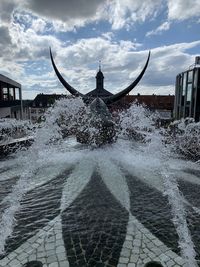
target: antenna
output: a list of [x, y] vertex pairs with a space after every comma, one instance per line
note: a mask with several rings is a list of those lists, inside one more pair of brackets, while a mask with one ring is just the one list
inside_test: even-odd
[[101, 60], [99, 60], [99, 71], [101, 71]]

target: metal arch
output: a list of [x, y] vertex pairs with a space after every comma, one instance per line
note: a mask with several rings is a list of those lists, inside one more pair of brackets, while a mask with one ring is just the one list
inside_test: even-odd
[[77, 97], [79, 96], [83, 97], [84, 95], [79, 92], [68, 83], [67, 83], [58, 70], [55, 64], [51, 50], [51, 47], [50, 49], [50, 55], [52, 64], [55, 72], [58, 78], [65, 88], [73, 95]]
[[[149, 62], [151, 52], [149, 51], [148, 57], [145, 65], [143, 69], [139, 75], [135, 80], [134, 82], [133, 82], [127, 87], [125, 89], [114, 95], [102, 98], [102, 99], [105, 103], [106, 104], [111, 104], [119, 100], [129, 93], [140, 81], [142, 78], [145, 72]], [[82, 94], [74, 88], [68, 83], [67, 83], [58, 70], [53, 59], [52, 53], [50, 47], [50, 55], [52, 64], [55, 72], [58, 78], [65, 88], [73, 95], [78, 97], [79, 96], [85, 98], [85, 95], [83, 94]], [[89, 98], [87, 97], [86, 97], [87, 100]], [[90, 98], [92, 98], [93, 97], [88, 97]]]
[[120, 92], [112, 96], [111, 96], [104, 98], [103, 99], [106, 104], [110, 104], [114, 103], [114, 102], [119, 100], [130, 92], [139, 82], [143, 76], [145, 72], [149, 62], [150, 56], [150, 50], [148, 56], [148, 57], [145, 65], [143, 69], [139, 75], [134, 82], [133, 81], [130, 85]]

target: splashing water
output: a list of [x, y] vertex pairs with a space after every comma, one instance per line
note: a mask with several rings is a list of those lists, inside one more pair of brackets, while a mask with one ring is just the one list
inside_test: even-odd
[[[62, 192], [61, 205], [61, 212], [70, 205], [90, 180], [90, 178], [95, 168], [97, 168], [104, 182], [115, 197], [130, 212], [130, 194], [124, 174], [120, 171], [120, 166], [136, 176], [145, 183], [158, 190], [168, 197], [168, 199], [173, 217], [173, 222], [176, 228], [179, 238], [179, 243], [183, 256], [191, 267], [196, 266], [194, 245], [186, 221], [186, 213], [184, 205], [184, 200], [179, 190], [177, 182], [175, 178], [176, 172], [173, 166], [175, 160], [179, 165], [179, 169], [184, 169], [186, 165], [194, 168], [194, 163], [178, 160], [176, 154], [171, 152], [171, 145], [166, 145], [164, 130], [156, 129], [156, 116], [141, 106], [134, 104], [125, 112], [119, 114], [117, 135], [118, 139], [114, 144], [98, 149], [92, 149], [87, 146], [77, 144], [72, 138], [67, 136], [73, 135], [78, 131], [85, 131], [86, 128], [90, 136], [96, 135], [97, 128], [91, 127], [91, 116], [89, 107], [84, 104], [82, 100], [78, 98], [74, 99], [64, 99], [57, 101], [54, 107], [48, 110], [44, 120], [39, 126], [35, 128], [35, 140], [31, 147], [25, 151], [21, 150], [17, 151], [13, 157], [9, 160], [0, 162], [0, 170], [7, 166], [9, 170], [4, 172], [4, 178], [0, 180], [11, 178], [14, 172], [17, 172], [18, 179], [11, 192], [3, 200], [1, 204], [5, 204], [7, 208], [4, 211], [1, 216], [0, 229], [0, 254], [3, 253], [6, 240], [12, 233], [15, 223], [15, 215], [20, 209], [20, 203], [24, 196], [30, 189], [35, 187], [39, 184], [49, 180], [54, 176], [49, 176], [49, 167], [56, 172], [50, 171], [55, 177], [64, 170], [75, 167], [73, 171], [64, 184]], [[199, 170], [199, 166], [195, 164], [195, 168]], [[43, 173], [39, 174], [42, 169]]]
[[196, 259], [195, 261], [196, 254], [194, 249], [194, 245], [191, 238], [191, 235], [188, 228], [186, 220], [186, 212], [184, 206], [184, 201], [182, 197], [178, 188], [177, 182], [172, 173], [167, 172], [167, 173], [163, 172], [163, 177], [165, 189], [165, 195], [167, 195], [170, 204], [172, 209], [173, 218], [173, 222], [176, 228], [179, 238], [179, 245], [182, 251], [182, 255], [183, 257], [186, 261], [188, 265], [193, 267], [197, 266]]

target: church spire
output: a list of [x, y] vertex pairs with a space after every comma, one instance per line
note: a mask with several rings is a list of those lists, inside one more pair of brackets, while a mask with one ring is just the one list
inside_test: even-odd
[[99, 60], [99, 71], [101, 71], [101, 60]]
[[103, 82], [104, 84], [104, 78], [103, 74], [101, 70], [101, 60], [99, 60], [99, 71], [97, 72], [96, 79], [96, 88], [98, 92], [102, 90], [104, 86]]

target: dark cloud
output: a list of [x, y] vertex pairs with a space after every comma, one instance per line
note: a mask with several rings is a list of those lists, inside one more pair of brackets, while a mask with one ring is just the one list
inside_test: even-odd
[[5, 26], [1, 26], [0, 29], [0, 45], [7, 46], [11, 44], [11, 37], [10, 37], [8, 28]]
[[16, 6], [16, 2], [13, 0], [0, 0], [0, 17], [2, 21], [9, 22], [11, 17], [12, 12]]
[[59, 19], [63, 21], [67, 21], [71, 19], [78, 19], [87, 18], [95, 16], [97, 10], [99, 6], [103, 4], [106, 0], [78, 0], [74, 1], [70, 0], [56, 0], [52, 1], [46, 0], [29, 0], [26, 4], [29, 9], [37, 13], [38, 14], [45, 16], [49, 18]]

